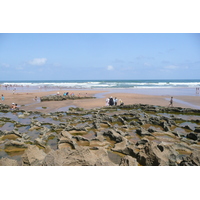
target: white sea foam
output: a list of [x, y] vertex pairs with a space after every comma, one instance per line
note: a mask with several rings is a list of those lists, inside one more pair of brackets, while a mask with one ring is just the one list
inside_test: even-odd
[[161, 88], [182, 87], [200, 87], [200, 82], [198, 81], [189, 81], [191, 80], [185, 81], [172, 81], [168, 80], [164, 81], [146, 81], [148, 80], [141, 81], [143, 80], [137, 81], [127, 81], [123, 80], [119, 81], [114, 80], [114, 81], [108, 80], [110, 81], [40, 81], [14, 82], [1, 82], [0, 85], [4, 86], [29, 87], [50, 88], [87, 88], [85, 89], [94, 88], [101, 88], [99, 89], [108, 88]]

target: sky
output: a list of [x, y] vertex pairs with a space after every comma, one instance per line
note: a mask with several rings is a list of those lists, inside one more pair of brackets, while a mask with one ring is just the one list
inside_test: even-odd
[[200, 72], [200, 33], [0, 33], [0, 80], [74, 80], [125, 79], [133, 80], [138, 79], [198, 79]]

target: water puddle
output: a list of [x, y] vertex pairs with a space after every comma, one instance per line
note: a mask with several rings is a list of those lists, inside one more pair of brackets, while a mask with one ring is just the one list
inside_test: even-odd
[[200, 115], [194, 115], [196, 114], [193, 115], [189, 114], [191, 115], [183, 114], [176, 114], [162, 113], [158, 113], [159, 115], [164, 116], [170, 118], [175, 118], [179, 119], [177, 118], [184, 120], [200, 120]]
[[56, 137], [54, 137], [48, 140], [47, 145], [48, 145], [54, 150], [56, 150], [58, 145], [58, 142]]
[[59, 111], [65, 111], [63, 112], [69, 111], [69, 109], [70, 107], [75, 108], [77, 107], [73, 105], [69, 105], [71, 106], [62, 107], [56, 110]]
[[14, 128], [14, 124], [9, 122], [7, 122], [7, 123], [3, 125], [0, 129], [0, 130], [5, 131], [12, 131]]
[[48, 109], [48, 107], [36, 107], [37, 110], [43, 110]]

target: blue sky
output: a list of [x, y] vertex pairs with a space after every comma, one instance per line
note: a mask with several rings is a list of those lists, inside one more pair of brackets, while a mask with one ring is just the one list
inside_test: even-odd
[[103, 79], [194, 79], [198, 79], [200, 72], [200, 34], [194, 33], [155, 33], [89, 33], [15, 33], [0, 33], [0, 80], [80, 80], [90, 79], [94, 80]]

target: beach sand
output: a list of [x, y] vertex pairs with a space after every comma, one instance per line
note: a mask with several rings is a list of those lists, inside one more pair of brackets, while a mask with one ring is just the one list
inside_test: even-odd
[[[58, 101], [40, 102], [39, 97], [49, 95], [55, 95], [59, 91], [61, 96], [64, 93], [63, 90], [58, 90], [58, 91], [54, 90], [45, 91], [35, 90], [30, 90], [26, 89], [28, 90], [23, 92], [17, 91], [14, 95], [11, 90], [0, 90], [0, 94], [4, 94], [5, 99], [3, 102], [0, 98], [0, 103], [6, 104], [10, 106], [13, 102], [19, 105], [21, 109], [29, 111], [38, 111], [46, 113], [60, 111], [67, 111], [69, 107], [73, 106], [82, 108], [86, 109], [97, 108], [105, 106], [105, 102], [106, 98], [111, 97], [117, 97], [118, 101], [121, 98], [125, 105], [132, 104], [146, 104], [164, 106], [168, 107], [169, 103], [170, 97], [169, 95], [150, 95], [131, 93], [124, 93], [123, 91], [116, 93], [114, 91], [102, 90], [92, 90], [94, 89], [86, 90], [69, 90], [69, 94], [73, 92], [76, 96], [80, 95], [81, 97], [86, 96], [96, 96], [96, 99], [88, 99], [72, 100]], [[200, 96], [178, 96], [174, 96], [174, 107], [195, 108], [200, 110]], [[35, 96], [39, 99], [36, 101], [34, 100]]]

